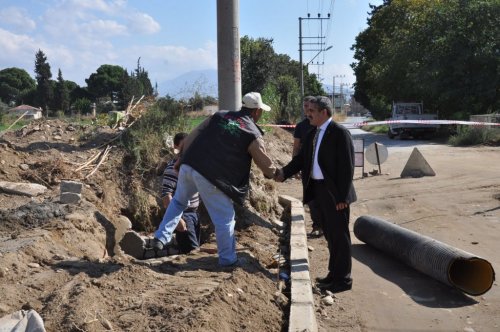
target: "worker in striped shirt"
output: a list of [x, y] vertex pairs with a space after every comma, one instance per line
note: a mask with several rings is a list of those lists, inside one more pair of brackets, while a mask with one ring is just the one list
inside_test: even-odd
[[[184, 211], [176, 230], [176, 240], [180, 253], [188, 253], [193, 250], [199, 248], [200, 232], [200, 227], [197, 210], [200, 202], [199, 194], [197, 192], [189, 201], [188, 206]], [[175, 192], [178, 180], [178, 174], [174, 167], [177, 158], [173, 158], [167, 165], [163, 173], [163, 177], [161, 193], [161, 197], [164, 209], [167, 208]], [[187, 133], [182, 132], [176, 134], [174, 137], [174, 153], [177, 154], [184, 139], [187, 135]]]

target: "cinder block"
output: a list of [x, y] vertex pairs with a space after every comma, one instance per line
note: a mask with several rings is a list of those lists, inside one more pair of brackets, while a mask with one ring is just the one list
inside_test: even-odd
[[74, 181], [61, 181], [60, 186], [60, 192], [62, 193], [69, 192], [79, 194], [81, 194], [81, 192], [83, 185], [82, 183]]
[[60, 195], [60, 202], [63, 204], [74, 204], [78, 203], [81, 199], [81, 194], [79, 194], [71, 192], [62, 192]]

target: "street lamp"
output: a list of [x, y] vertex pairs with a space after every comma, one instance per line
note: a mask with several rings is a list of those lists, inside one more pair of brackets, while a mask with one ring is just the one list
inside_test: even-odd
[[321, 52], [325, 52], [331, 49], [332, 49], [333, 46], [331, 45], [324, 49], [319, 51], [306, 65], [307, 67]]

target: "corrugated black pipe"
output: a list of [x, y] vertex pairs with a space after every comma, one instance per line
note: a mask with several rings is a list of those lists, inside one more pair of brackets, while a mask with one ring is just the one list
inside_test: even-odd
[[354, 234], [360, 240], [400, 260], [419, 271], [468, 294], [476, 296], [486, 293], [492, 286], [495, 279], [495, 273], [491, 264], [484, 259], [459, 249], [455, 248], [431, 238], [401, 227], [382, 219], [370, 216], [361, 216], [354, 222]]

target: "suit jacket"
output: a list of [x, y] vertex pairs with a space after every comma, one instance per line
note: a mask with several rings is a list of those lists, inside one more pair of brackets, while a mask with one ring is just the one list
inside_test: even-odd
[[[352, 181], [354, 173], [355, 163], [354, 159], [355, 155], [352, 139], [348, 130], [332, 121], [327, 127], [321, 141], [318, 153], [318, 163], [324, 176], [328, 190], [327, 194], [331, 196], [335, 203], [345, 202], [349, 204], [355, 202], [357, 198]], [[285, 179], [290, 177], [302, 170], [303, 194], [303, 202], [306, 203], [314, 199], [312, 189], [310, 185], [310, 177], [312, 165], [313, 151], [313, 141], [317, 128], [309, 132], [304, 141], [300, 152], [283, 168]]]

